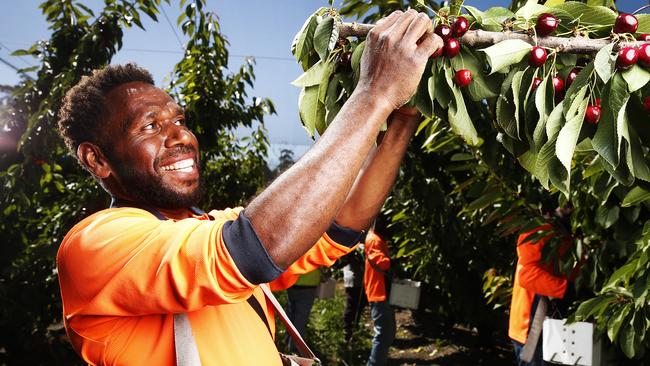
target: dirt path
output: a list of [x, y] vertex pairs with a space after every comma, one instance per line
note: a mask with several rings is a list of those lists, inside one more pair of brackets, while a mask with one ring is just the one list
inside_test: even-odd
[[389, 365], [408, 365], [473, 366], [477, 365], [496, 366], [504, 365], [508, 366], [512, 364], [512, 352], [506, 340], [495, 339], [495, 345], [487, 347], [482, 345], [478, 335], [475, 331], [461, 327], [455, 326], [451, 329], [443, 331], [429, 327], [418, 326], [411, 316], [411, 312], [407, 310], [396, 310], [397, 331], [396, 338], [391, 349]]

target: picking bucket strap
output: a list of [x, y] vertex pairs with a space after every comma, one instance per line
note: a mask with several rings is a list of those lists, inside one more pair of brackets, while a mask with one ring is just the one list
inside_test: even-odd
[[173, 314], [174, 328], [174, 338], [176, 358], [176, 366], [201, 366], [201, 362], [189, 319], [186, 313]]
[[301, 356], [312, 359], [319, 363], [320, 361], [306, 343], [287, 315], [282, 307], [269, 288], [266, 284], [261, 284], [260, 286], [266, 297], [273, 307], [275, 312], [279, 317], [295, 344]]

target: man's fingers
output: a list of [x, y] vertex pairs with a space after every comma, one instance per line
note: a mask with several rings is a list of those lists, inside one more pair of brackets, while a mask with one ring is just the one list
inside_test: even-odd
[[427, 32], [422, 37], [416, 51], [419, 57], [427, 58], [431, 56], [434, 52], [443, 47], [444, 43], [441, 37], [436, 34], [432, 32]]
[[417, 16], [417, 11], [411, 9], [406, 12], [400, 16], [400, 17], [393, 25], [390, 30], [391, 38], [402, 41], [401, 40], [406, 31], [412, 22]]
[[403, 14], [403, 12], [399, 10], [397, 10], [386, 17], [379, 20], [371, 31], [377, 33], [389, 28], [390, 27], [394, 24], [397, 19]]
[[408, 27], [404, 36], [404, 40], [403, 41], [409, 44], [414, 44], [423, 37], [424, 34], [429, 33], [433, 33], [433, 25], [431, 19], [424, 13], [418, 13], [416, 17], [412, 21]]

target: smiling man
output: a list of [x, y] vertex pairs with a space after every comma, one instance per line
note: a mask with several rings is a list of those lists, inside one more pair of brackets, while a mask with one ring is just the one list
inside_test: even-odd
[[[198, 141], [186, 126], [183, 111], [168, 94], [154, 85], [150, 74], [134, 65], [110, 66], [82, 79], [66, 96], [60, 112], [60, 131], [72, 153], [113, 198], [112, 207], [94, 214], [75, 225], [65, 237], [56, 257], [64, 311], [64, 324], [74, 348], [86, 362], [95, 365], [274, 365], [283, 364], [273, 341], [275, 326], [274, 317], [260, 286], [287, 287], [301, 274], [332, 263], [358, 243], [388, 195], [407, 145], [419, 122], [419, 114], [413, 108], [400, 108], [414, 92], [429, 57], [443, 42], [432, 34], [431, 22], [425, 14], [396, 12], [380, 22], [369, 35], [361, 64], [361, 75], [356, 90], [318, 142], [297, 162], [246, 207], [205, 213], [195, 207], [203, 191]], [[380, 127], [388, 119], [389, 128], [379, 145], [374, 147]], [[190, 349], [189, 363], [185, 351]]]

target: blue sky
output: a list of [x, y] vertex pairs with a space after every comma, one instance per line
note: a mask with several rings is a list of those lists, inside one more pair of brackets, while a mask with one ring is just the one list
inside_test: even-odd
[[[318, 7], [327, 5], [327, 0], [257, 0], [237, 1], [207, 0], [207, 8], [219, 15], [223, 33], [230, 43], [230, 69], [236, 69], [243, 61], [245, 56], [255, 56], [257, 63], [255, 70], [257, 78], [250, 96], [270, 97], [275, 103], [278, 114], [267, 119], [267, 127], [272, 144], [309, 145], [311, 140], [301, 127], [298, 117], [297, 103], [299, 90], [289, 84], [301, 73], [301, 69], [293, 60], [290, 50], [290, 45], [294, 35], [308, 16]], [[145, 21], [146, 32], [136, 28], [125, 31], [123, 48], [114, 59], [114, 63], [133, 61], [150, 70], [159, 86], [182, 55], [182, 47], [162, 13], [158, 23]], [[0, 57], [19, 68], [37, 64], [35, 59], [10, 56], [12, 50], [29, 47], [36, 40], [48, 38], [47, 25], [38, 7], [40, 1], [31, 0], [27, 1], [4, 1], [0, 8]], [[4, 63], [0, 63], [0, 84], [15, 84], [19, 79], [17, 73]], [[511, 2], [504, 0], [469, 0], [464, 3], [483, 9], [493, 6], [505, 6]], [[647, 0], [619, 0], [619, 10], [632, 11], [646, 4]], [[176, 0], [172, 5], [163, 7], [173, 26], [180, 11]], [[102, 4], [97, 0], [86, 0], [86, 4]], [[341, 3], [337, 0], [334, 5]]]

